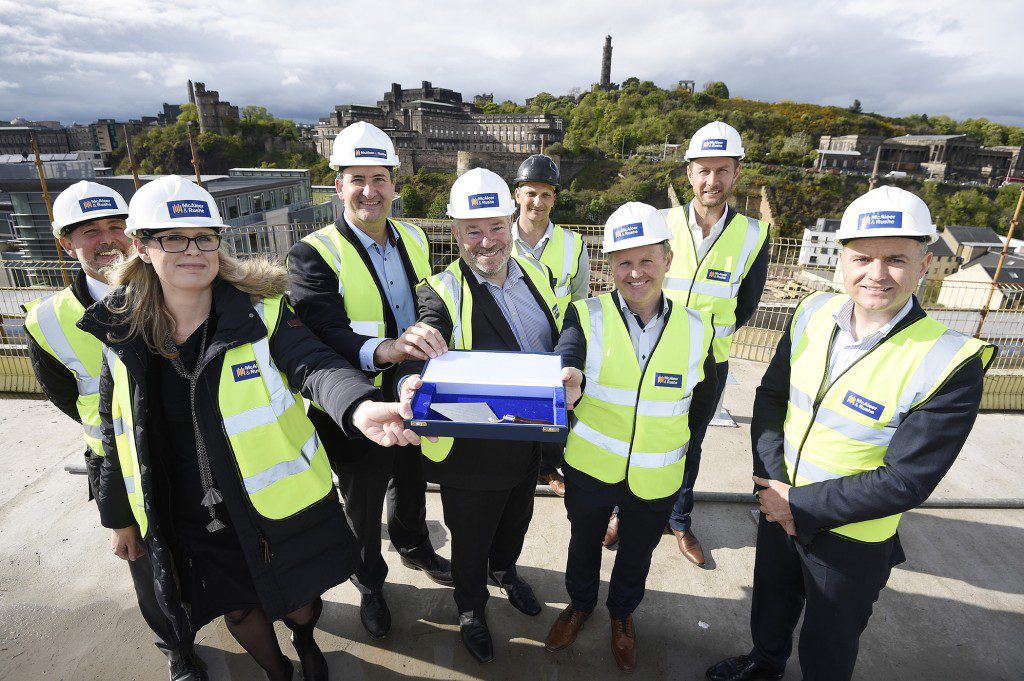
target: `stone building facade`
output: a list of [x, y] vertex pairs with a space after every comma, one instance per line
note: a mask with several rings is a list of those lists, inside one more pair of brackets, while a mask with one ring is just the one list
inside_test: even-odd
[[[365, 121], [383, 129], [392, 137], [397, 149], [447, 151], [539, 153], [548, 146], [564, 139], [564, 124], [560, 116], [549, 114], [485, 114], [478, 111], [475, 104], [464, 101], [461, 93], [449, 89], [435, 87], [428, 81], [423, 81], [420, 88], [404, 89], [395, 82], [375, 107], [351, 104], [336, 106], [334, 111], [316, 126], [315, 141], [318, 152], [325, 157], [329, 157], [334, 138], [342, 128], [359, 121]], [[479, 101], [489, 101], [487, 95]]]
[[239, 118], [239, 109], [228, 102], [220, 100], [218, 91], [205, 89], [205, 83], [188, 81], [189, 101], [196, 107], [199, 120], [200, 133], [210, 131], [222, 135], [230, 135], [228, 120], [233, 120], [237, 122]]
[[906, 135], [890, 138], [866, 135], [822, 136], [819, 142], [817, 168], [823, 171], [835, 169], [871, 173], [878, 158], [879, 175], [895, 172], [947, 181], [963, 182], [980, 181], [997, 184], [1016, 172], [1024, 174], [1024, 161], [1020, 147], [987, 147], [965, 134], [953, 135]]

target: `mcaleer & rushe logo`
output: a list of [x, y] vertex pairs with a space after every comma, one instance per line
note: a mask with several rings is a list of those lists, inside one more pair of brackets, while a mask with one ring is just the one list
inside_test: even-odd
[[258, 365], [256, 361], [250, 361], [248, 362], [232, 365], [231, 370], [235, 382], [241, 381], [257, 377], [261, 375]]
[[849, 390], [844, 398], [844, 405], [877, 421], [884, 410], [884, 405], [877, 403]]
[[111, 210], [117, 208], [115, 201], [112, 197], [98, 196], [100, 197], [90, 197], [79, 200], [80, 205], [82, 212], [88, 212], [100, 210]]
[[209, 206], [206, 201], [196, 200], [178, 200], [167, 202], [168, 211], [171, 218], [202, 217], [212, 217]]

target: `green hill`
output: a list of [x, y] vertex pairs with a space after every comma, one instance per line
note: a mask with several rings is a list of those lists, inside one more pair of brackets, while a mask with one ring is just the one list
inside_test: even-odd
[[[660, 207], [667, 206], [670, 183], [682, 200], [689, 198], [684, 164], [676, 159], [659, 160], [662, 143], [685, 144], [696, 129], [713, 120], [724, 120], [741, 131], [747, 155], [737, 188], [736, 207], [758, 206], [762, 191], [768, 196], [780, 236], [797, 236], [818, 217], [838, 217], [853, 198], [867, 190], [867, 177], [803, 172], [813, 164], [820, 135], [870, 134], [890, 137], [905, 134], [967, 134], [987, 145], [1024, 145], [1024, 128], [1004, 125], [983, 119], [954, 120], [946, 116], [890, 117], [862, 111], [858, 101], [848, 108], [782, 101], [774, 103], [730, 97], [725, 83], [708, 83], [702, 92], [661, 89], [651, 82], [629, 77], [617, 91], [590, 91], [580, 96], [540, 93], [524, 105], [509, 102], [484, 104], [484, 112], [556, 113], [565, 119], [566, 139], [547, 151], [585, 162], [583, 168], [560, 195], [555, 216], [562, 223], [601, 223], [624, 201], [644, 201]], [[197, 140], [203, 172], [220, 174], [235, 166], [310, 168], [314, 184], [331, 184], [334, 177], [325, 160], [310, 150], [302, 150], [294, 123], [271, 116], [264, 108], [249, 106], [231, 136], [202, 133]], [[1005, 233], [1017, 196], [1017, 188], [967, 188], [928, 181], [902, 180], [895, 182], [925, 198], [938, 224], [984, 224]], [[175, 125], [151, 128], [133, 139], [133, 149], [142, 172], [191, 172], [185, 124], [196, 117], [194, 109], [187, 104]], [[422, 172], [402, 182], [407, 214], [416, 217], [443, 217], [447, 189], [454, 175]], [[119, 172], [129, 172], [123, 148], [115, 152], [113, 162]]]

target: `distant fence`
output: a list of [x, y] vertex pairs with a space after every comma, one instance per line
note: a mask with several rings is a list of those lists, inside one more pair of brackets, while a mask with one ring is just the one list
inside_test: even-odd
[[[775, 239], [772, 244], [768, 281], [757, 311], [744, 327], [735, 334], [731, 356], [763, 362], [769, 361], [798, 301], [813, 290], [841, 290], [842, 284], [836, 281], [827, 245], [795, 239]], [[63, 288], [77, 271], [77, 263], [72, 262], [0, 260], [0, 392], [40, 392], [29, 364], [23, 332], [24, 315], [20, 305]], [[1001, 351], [987, 378], [983, 409], [1024, 410], [1024, 286], [1000, 285], [981, 329], [980, 337], [997, 345]], [[982, 305], [991, 286], [983, 283], [934, 281], [924, 284], [918, 293], [930, 315], [956, 330], [972, 336], [979, 332]], [[226, 247], [239, 256], [268, 255], [282, 260], [297, 241], [324, 225], [312, 224], [234, 227], [224, 232]], [[611, 277], [600, 249], [603, 225], [563, 225], [582, 235], [591, 259], [591, 293], [596, 294], [612, 289]], [[458, 256], [448, 220], [403, 219], [423, 227], [432, 245], [434, 271], [440, 271]]]

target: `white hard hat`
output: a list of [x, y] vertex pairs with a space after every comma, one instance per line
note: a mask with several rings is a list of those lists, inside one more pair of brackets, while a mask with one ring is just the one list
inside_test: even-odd
[[225, 227], [215, 201], [210, 193], [190, 179], [175, 175], [161, 177], [146, 184], [135, 193], [129, 205], [126, 234], [134, 237], [139, 231], [154, 231], [178, 228], [207, 227], [220, 230]]
[[691, 138], [684, 159], [688, 161], [695, 159], [713, 157], [734, 157], [741, 160], [745, 154], [740, 135], [736, 129], [722, 121], [714, 121], [697, 130]]
[[937, 241], [937, 229], [932, 220], [928, 206], [923, 200], [911, 192], [893, 186], [883, 186], [872, 190], [854, 200], [844, 212], [836, 238], [840, 242], [852, 239], [868, 237], [887, 237], [928, 238], [928, 244]]
[[360, 121], [345, 128], [335, 137], [329, 162], [330, 169], [338, 170], [353, 166], [379, 166], [396, 167], [400, 164], [392, 141], [386, 133], [373, 125], [366, 122]]
[[54, 219], [52, 225], [53, 236], [58, 239], [66, 229], [85, 222], [105, 218], [125, 218], [128, 214], [128, 204], [120, 194], [109, 187], [93, 182], [82, 180], [72, 185], [60, 193], [53, 202]]
[[508, 185], [500, 176], [489, 170], [482, 168], [474, 168], [461, 175], [452, 185], [447, 211], [448, 215], [456, 219], [486, 218], [512, 215], [515, 208]]
[[602, 251], [606, 254], [616, 251], [663, 242], [671, 239], [671, 234], [664, 216], [655, 207], [639, 202], [629, 202], [621, 206], [612, 213], [605, 224]]

